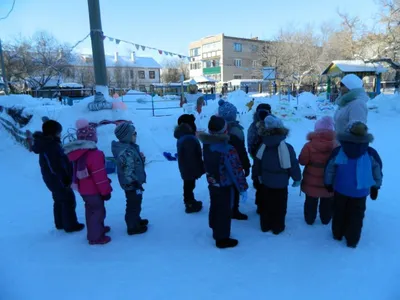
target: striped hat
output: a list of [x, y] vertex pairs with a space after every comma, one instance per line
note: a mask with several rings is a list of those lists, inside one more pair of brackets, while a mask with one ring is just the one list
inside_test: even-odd
[[129, 143], [131, 140], [136, 130], [134, 126], [130, 123], [126, 122], [119, 124], [116, 128], [114, 132], [117, 138], [120, 142], [124, 142]]

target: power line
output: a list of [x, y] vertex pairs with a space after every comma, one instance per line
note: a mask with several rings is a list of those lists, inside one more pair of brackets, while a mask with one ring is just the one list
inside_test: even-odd
[[3, 20], [7, 19], [14, 9], [16, 1], [17, 0], [13, 0], [13, 2], [12, 6], [10, 10], [5, 17], [0, 18], [0, 21]]

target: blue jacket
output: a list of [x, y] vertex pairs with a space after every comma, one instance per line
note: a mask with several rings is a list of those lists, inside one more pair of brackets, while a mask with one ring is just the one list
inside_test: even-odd
[[246, 191], [248, 187], [243, 168], [238, 154], [236, 150], [232, 145], [228, 144], [229, 136], [225, 134], [215, 134], [211, 135], [202, 132], [199, 136], [200, 141], [204, 144], [203, 149], [204, 164], [208, 182], [210, 186], [224, 187], [231, 186], [235, 186], [238, 191], [241, 192]]
[[72, 165], [63, 149], [59, 138], [55, 137], [44, 136], [42, 132], [35, 132], [33, 135], [34, 142], [32, 147], [32, 151], [37, 154], [39, 154], [39, 162], [43, 179], [48, 189], [52, 192], [59, 192], [71, 186], [72, 180]]
[[290, 177], [295, 181], [301, 181], [301, 172], [299, 163], [294, 149], [290, 144], [286, 143], [289, 151], [291, 167], [288, 169], [283, 169], [280, 164], [278, 149], [280, 143], [286, 139], [289, 130], [285, 128], [273, 129], [269, 129], [265, 128], [264, 122], [260, 122], [258, 132], [262, 139], [262, 145], [266, 145], [264, 151], [261, 153], [255, 152], [256, 156], [254, 162], [253, 173], [253, 177], [258, 179], [263, 185], [269, 188], [278, 189], [288, 188]]
[[[371, 173], [373, 180], [376, 183], [371, 185], [379, 189], [382, 184], [383, 175], [382, 170], [382, 162], [380, 157], [376, 150], [369, 146], [369, 144], [373, 138], [371, 134], [363, 138], [355, 137], [348, 133], [338, 135], [341, 146], [334, 150], [328, 163], [325, 170], [325, 185], [329, 186], [333, 186], [334, 190], [339, 193], [348, 197], [359, 198], [367, 197], [370, 193], [370, 188], [365, 188], [359, 189], [357, 186], [358, 182], [357, 177], [357, 170], [358, 160], [365, 154], [367, 154], [371, 161]], [[342, 149], [347, 158], [347, 162], [338, 164], [336, 160]]]
[[205, 172], [204, 165], [202, 157], [202, 151], [200, 143], [189, 125], [183, 123], [176, 127], [174, 132], [174, 136], [177, 140], [177, 144], [178, 164], [182, 179], [185, 180], [195, 180], [200, 178]]

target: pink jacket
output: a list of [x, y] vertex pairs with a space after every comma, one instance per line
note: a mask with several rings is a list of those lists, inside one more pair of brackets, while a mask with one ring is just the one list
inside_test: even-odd
[[[78, 192], [82, 195], [95, 195], [99, 194], [103, 196], [111, 194], [112, 190], [111, 183], [110, 185], [111, 180], [107, 177], [107, 173], [105, 167], [105, 157], [102, 151], [98, 150], [95, 142], [83, 140], [77, 140], [64, 146], [65, 152], [68, 156], [69, 160], [74, 163], [74, 180], [77, 185]], [[81, 173], [86, 173], [86, 176], [80, 176], [84, 178], [77, 179], [79, 176], [78, 171]], [[83, 170], [79, 171], [79, 168], [83, 168]]]
[[299, 163], [304, 166], [303, 178], [301, 188], [306, 195], [316, 198], [329, 198], [333, 196], [333, 194], [328, 192], [324, 186], [324, 171], [333, 149], [337, 147], [337, 144], [334, 131], [323, 131], [321, 132], [312, 132], [308, 134], [307, 139], [310, 141], [304, 145], [299, 157]]

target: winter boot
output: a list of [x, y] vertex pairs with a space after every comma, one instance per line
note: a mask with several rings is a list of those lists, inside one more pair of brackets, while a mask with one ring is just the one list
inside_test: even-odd
[[82, 231], [85, 227], [85, 225], [80, 223], [77, 223], [75, 226], [68, 230], [65, 230], [65, 232], [70, 233]]
[[248, 220], [248, 216], [247, 215], [242, 213], [238, 210], [235, 210], [234, 212], [233, 210], [232, 219], [241, 220]]
[[342, 241], [343, 240], [343, 236], [337, 236], [333, 235], [333, 238], [338, 241]]
[[109, 243], [111, 241], [111, 237], [107, 236], [105, 236], [100, 239], [96, 241], [89, 241], [89, 244], [92, 245], [103, 245]]
[[195, 200], [192, 202], [188, 203], [185, 205], [186, 207], [185, 211], [187, 214], [200, 212], [202, 209], [202, 202], [200, 201]]
[[128, 229], [127, 231], [128, 235], [135, 235], [142, 234], [146, 232], [147, 232], [148, 228], [147, 226], [140, 226], [139, 228], [133, 229]]
[[232, 248], [236, 247], [238, 244], [238, 240], [229, 238], [227, 239], [217, 240], [216, 243], [216, 247], [221, 249]]
[[140, 222], [140, 226], [147, 226], [149, 224], [149, 220], [147, 219], [141, 219]]

